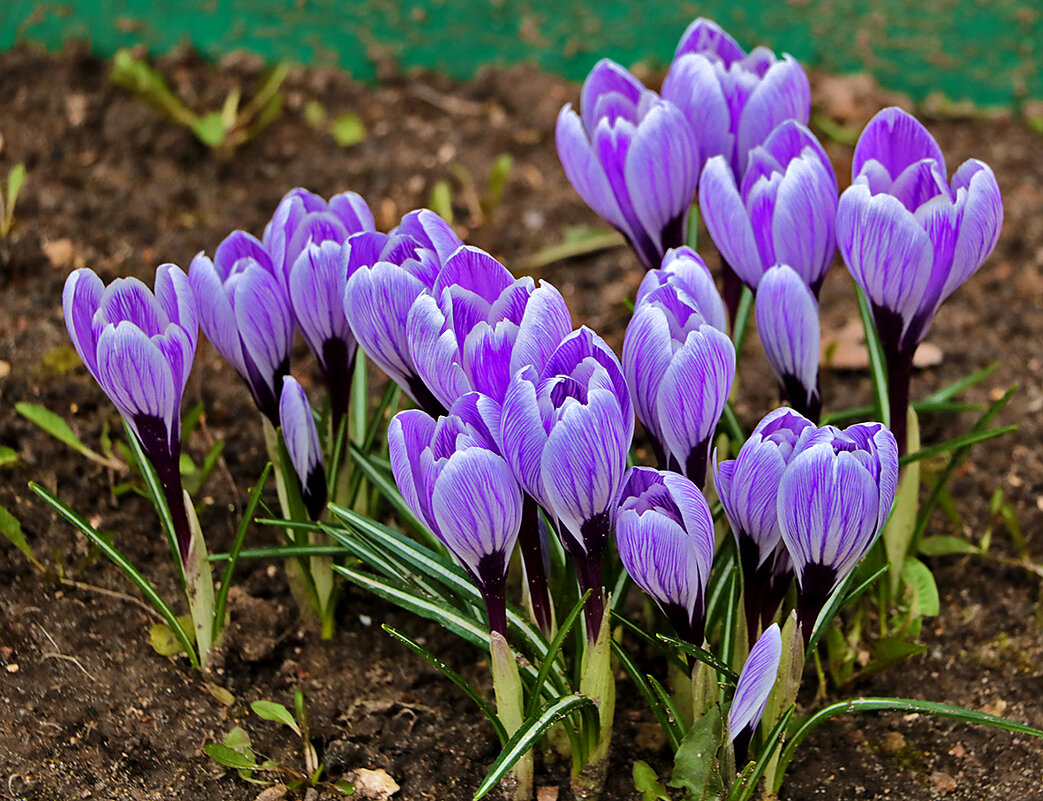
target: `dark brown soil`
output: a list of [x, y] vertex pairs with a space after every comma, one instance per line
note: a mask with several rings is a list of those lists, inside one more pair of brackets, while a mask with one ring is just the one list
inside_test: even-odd
[[[300, 184], [324, 195], [352, 188], [367, 197], [383, 230], [427, 199], [436, 180], [451, 180], [460, 233], [512, 265], [563, 238], [567, 226], [600, 224], [568, 186], [554, 152], [553, 123], [562, 103], [579, 99], [577, 87], [529, 69], [490, 72], [463, 86], [433, 75], [389, 76], [381, 87], [361, 87], [335, 71], [297, 71], [287, 80], [287, 110], [270, 129], [225, 162], [106, 80], [106, 65], [75, 49], [53, 57], [21, 50], [0, 55], [0, 175], [22, 160], [30, 174], [18, 203], [18, 226], [0, 253], [0, 444], [16, 448], [21, 461], [3, 468], [0, 502], [20, 519], [39, 558], [64, 565], [69, 578], [107, 591], [134, 592], [115, 568], [88, 556], [86, 542], [52, 516], [25, 488], [30, 479], [50, 487], [106, 531], [168, 598], [175, 597], [175, 577], [150, 507], [138, 497], [112, 495], [120, 477], [84, 460], [16, 415], [13, 404], [24, 399], [54, 409], [91, 445], [118, 417], [71, 351], [61, 317], [60, 289], [71, 267], [90, 264], [107, 280], [127, 273], [147, 279], [164, 260], [187, 266], [194, 252], [212, 249], [233, 227], [259, 232], [283, 192]], [[466, 647], [355, 589], [346, 593], [335, 640], [324, 643], [299, 620], [277, 564], [244, 563], [237, 578], [227, 650], [210, 680], [235, 695], [227, 708], [185, 664], [160, 657], [148, 646], [149, 613], [132, 600], [45, 581], [6, 543], [0, 561], [0, 701], [0, 799], [254, 799], [260, 790], [212, 763], [200, 749], [241, 723], [264, 753], [299, 767], [300, 757], [288, 732], [249, 714], [248, 702], [261, 698], [290, 703], [295, 687], [304, 690], [316, 743], [334, 779], [356, 768], [384, 768], [400, 785], [403, 799], [467, 799], [497, 752], [495, 738], [466, 697], [379, 631], [384, 620], [414, 635], [468, 676], [485, 684], [485, 668]], [[990, 524], [989, 495], [1001, 488], [1014, 507], [1034, 558], [1043, 561], [1043, 469], [1040, 452], [1043, 399], [1043, 169], [1039, 137], [1011, 119], [928, 117], [953, 166], [972, 155], [992, 163], [1006, 198], [1007, 222], [997, 254], [943, 309], [929, 339], [944, 352], [941, 364], [915, 377], [918, 396], [996, 360], [1004, 366], [970, 396], [983, 402], [1016, 381], [1022, 385], [1001, 421], [1020, 425], [1000, 446], [977, 449], [952, 486], [965, 529], [974, 538]], [[784, 798], [1029, 799], [1043, 787], [1043, 746], [1024, 737], [917, 717], [865, 716], [827, 725], [809, 740], [792, 767]], [[1038, 576], [989, 560], [936, 560], [944, 613], [924, 627], [927, 652], [855, 689], [859, 693], [915, 697], [971, 706], [1043, 727], [1043, 653]], [[225, 439], [226, 466], [208, 485], [202, 522], [212, 550], [223, 550], [233, 537], [234, 512], [263, 465], [260, 424], [239, 381], [210, 347], [202, 347], [189, 385], [188, 401], [206, 403], [207, 431], [195, 433], [190, 449], [199, 457], [211, 438]], [[629, 251], [619, 248], [539, 270], [562, 290], [576, 316], [618, 344], [641, 269]], [[668, 757], [635, 693], [622, 689], [607, 799], [635, 798], [629, 769], [642, 757], [666, 775]], [[228, 89], [257, 75], [249, 58], [214, 69], [189, 56], [166, 58], [160, 66], [190, 104], [217, 106]], [[817, 78], [823, 113], [857, 130], [887, 98], [857, 83]], [[310, 101], [359, 115], [368, 133], [364, 142], [347, 150], [305, 122], [303, 110]], [[748, 426], [773, 404], [773, 387], [753, 341], [745, 354], [739, 415]], [[822, 377], [827, 406], [868, 402], [870, 386], [864, 373], [826, 371]], [[853, 314], [848, 278], [837, 267], [824, 288], [824, 331], [839, 331]], [[496, 155], [515, 157], [502, 204], [482, 220], [476, 208]], [[948, 419], [924, 424], [928, 442], [956, 436], [969, 421]], [[537, 783], [568, 789], [564, 765], [539, 765]], [[998, 525], [993, 550], [1012, 556], [1011, 543]], [[849, 149], [830, 143], [844, 181]], [[275, 541], [271, 530], [257, 529], [250, 544]], [[313, 365], [302, 359], [297, 373], [314, 382]]]

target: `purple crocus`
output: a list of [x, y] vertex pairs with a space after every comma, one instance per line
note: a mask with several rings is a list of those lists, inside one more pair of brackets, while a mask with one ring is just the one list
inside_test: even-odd
[[352, 234], [375, 231], [374, 217], [364, 199], [355, 192], [345, 192], [331, 197], [329, 201], [305, 189], [298, 187], [288, 192], [279, 203], [273, 217], [264, 230], [262, 241], [271, 256], [274, 266], [285, 283], [299, 256], [307, 249], [308, 245], [331, 241], [341, 246]]
[[996, 246], [1003, 219], [1002, 197], [992, 170], [984, 163], [973, 158], [963, 163], [948, 183], [945, 159], [935, 140], [917, 120], [899, 108], [888, 108], [878, 113], [868, 124], [855, 147], [852, 186], [841, 195], [837, 221], [838, 246], [852, 276], [870, 303], [887, 362], [891, 423], [901, 450], [906, 449], [906, 420], [912, 359], [942, 302], [976, 271]]
[[616, 542], [622, 563], [635, 582], [658, 603], [680, 636], [697, 645], [704, 644], [705, 592], [713, 560], [714, 546], [713, 518], [705, 498], [692, 482], [679, 474], [636, 466], [627, 473], [615, 515]]
[[705, 482], [709, 444], [731, 390], [735, 371], [735, 353], [732, 341], [703, 317], [697, 301], [675, 282], [668, 282], [642, 297], [628, 326], [623, 344], [623, 366], [638, 417], [652, 436], [660, 467], [674, 466], [701, 488]]
[[571, 317], [562, 295], [552, 285], [541, 281], [538, 287], [530, 276], [515, 280], [509, 271], [491, 256], [477, 248], [466, 246], [458, 249], [446, 262], [429, 294], [422, 294], [413, 304], [408, 315], [407, 334], [410, 354], [419, 377], [441, 403], [447, 407], [463, 394], [475, 389], [501, 403], [512, 375], [525, 365], [541, 370], [554, 350], [572, 330]]
[[772, 619], [792, 581], [791, 563], [781, 539], [777, 507], [778, 490], [786, 467], [793, 457], [818, 430], [813, 423], [791, 408], [779, 408], [766, 415], [756, 427], [733, 460], [722, 461], [714, 466], [714, 485], [737, 543], [740, 567], [743, 575], [744, 599], [748, 633], [752, 643], [758, 629]]
[[327, 483], [321, 447], [314, 415], [303, 388], [295, 378], [286, 375], [283, 380], [279, 409], [280, 422], [287, 451], [297, 477], [302, 500], [312, 520], [319, 520], [327, 502]]
[[591, 642], [597, 638], [603, 611], [602, 561], [611, 529], [611, 517], [621, 485], [634, 428], [633, 409], [619, 361], [601, 338], [585, 326], [568, 336], [551, 356], [541, 372], [529, 365], [516, 372], [506, 392], [502, 409], [500, 446], [520, 484], [559, 524], [559, 534], [575, 565], [581, 588], [595, 591], [584, 610]]
[[482, 593], [487, 609], [490, 630], [506, 636], [506, 610], [505, 587], [507, 570], [517, 539], [522, 517], [522, 493], [507, 462], [498, 454], [496, 444], [490, 437], [489, 418], [482, 417], [482, 411], [496, 404], [473, 393], [459, 398], [447, 415], [434, 419], [422, 410], [401, 411], [390, 423], [388, 437], [393, 475], [407, 505], [435, 534], [463, 566]]
[[784, 120], [793, 119], [805, 125], [810, 117], [810, 87], [803, 69], [789, 54], [779, 59], [765, 47], [758, 47], [748, 54], [715, 22], [697, 17], [683, 34], [662, 87], [662, 96], [681, 109], [695, 134], [703, 160], [719, 155], [724, 157], [738, 183], [746, 169], [748, 151], [763, 143], [773, 129]]
[[758, 639], [751, 649], [738, 680], [728, 717], [728, 730], [735, 748], [736, 764], [741, 765], [746, 762], [750, 741], [765, 711], [770, 694], [776, 682], [782, 655], [782, 642], [781, 633], [777, 624], [772, 624]]
[[256, 238], [243, 231], [235, 231], [218, 246], [213, 261], [201, 251], [190, 264], [189, 279], [199, 312], [199, 321], [208, 339], [225, 359], [231, 363], [246, 383], [258, 408], [274, 425], [278, 427], [278, 407], [283, 378], [288, 372], [294, 333], [293, 316], [287, 296], [268, 253]]
[[777, 515], [782, 538], [792, 559], [799, 586], [797, 612], [806, 643], [810, 637], [816, 618], [833, 591], [849, 574], [867, 552], [886, 522], [894, 499], [898, 476], [898, 448], [893, 433], [880, 423], [863, 423], [841, 430], [827, 425], [803, 441], [801, 450], [793, 455], [782, 477], [777, 494]]
[[688, 213], [695, 192], [702, 163], [694, 133], [678, 107], [645, 88], [633, 75], [616, 63], [603, 58], [593, 69], [582, 86], [581, 117], [568, 103], [559, 114], [556, 129], [557, 151], [569, 181], [588, 205], [626, 237], [646, 268], [658, 267], [666, 250], [683, 244]]
[[835, 223], [838, 199], [837, 180], [829, 158], [813, 134], [796, 120], [787, 120], [774, 129], [764, 142], [751, 149], [744, 169], [739, 179], [724, 156], [716, 156], [707, 162], [700, 181], [700, 210], [708, 230], [723, 259], [745, 284], [756, 291], [763, 274], [776, 263], [784, 263], [793, 268], [817, 295], [836, 250]]
[[344, 311], [357, 342], [369, 358], [406, 391], [420, 407], [435, 415], [445, 412], [445, 406], [433, 396], [419, 376], [410, 353], [407, 329], [408, 315], [414, 300], [433, 287], [442, 267], [452, 253], [463, 244], [448, 224], [432, 211], [424, 209], [409, 213], [390, 234], [364, 233], [353, 236], [345, 243], [343, 255], [347, 277], [343, 300]]
[[83, 268], [73, 271], [66, 280], [63, 293], [63, 311], [70, 337], [82, 361], [124, 418], [159, 477], [172, 517], [182, 563], [187, 560], [191, 538], [179, 468], [181, 440], [180, 409], [185, 386], [192, 366], [198, 338], [197, 311], [189, 281], [181, 269], [170, 263], [157, 267], [154, 293], [137, 278], [118, 278], [106, 287], [92, 270]]
[[821, 397], [818, 386], [818, 371], [820, 340], [819, 307], [815, 296], [799, 274], [787, 265], [777, 265], [766, 272], [761, 281], [756, 298], [755, 312], [758, 330], [768, 360], [779, 379], [782, 397], [801, 413], [817, 423], [821, 409]]
[[680, 293], [684, 293], [706, 322], [721, 331], [727, 331], [727, 319], [723, 301], [714, 282], [712, 274], [701, 256], [688, 246], [669, 249], [663, 258], [660, 268], [647, 271], [636, 293], [635, 306], [640, 305], [648, 295], [665, 284], [673, 284]]

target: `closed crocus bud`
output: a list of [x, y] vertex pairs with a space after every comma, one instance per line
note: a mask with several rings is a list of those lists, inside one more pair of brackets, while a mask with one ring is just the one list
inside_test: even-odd
[[283, 378], [288, 372], [294, 329], [293, 316], [287, 295], [267, 252], [256, 238], [242, 231], [236, 231], [224, 240], [217, 249], [213, 261], [203, 253], [197, 254], [190, 265], [189, 279], [198, 307], [199, 321], [207, 337], [218, 351], [237, 371], [246, 383], [258, 408], [274, 425], [278, 426], [278, 404]]
[[782, 639], [778, 624], [773, 624], [760, 637], [752, 647], [740, 674], [728, 716], [728, 730], [734, 745], [737, 766], [746, 762], [750, 741], [764, 713], [771, 691], [775, 685], [782, 656]]
[[803, 441], [801, 450], [793, 456], [782, 477], [777, 498], [777, 511], [781, 535], [791, 556], [798, 581], [798, 617], [807, 643], [818, 615], [833, 591], [849, 574], [868, 551], [887, 519], [894, 499], [898, 476], [898, 449], [892, 432], [879, 423], [863, 423], [841, 430], [827, 425]]
[[154, 293], [142, 282], [133, 278], [120, 278], [105, 286], [93, 270], [81, 268], [68, 275], [63, 292], [63, 311], [70, 337], [83, 362], [126, 421], [158, 475], [172, 515], [182, 561], [187, 559], [191, 537], [180, 477], [180, 406], [196, 348], [198, 335], [197, 310], [187, 276], [176, 265], [164, 264], [157, 268]]
[[974, 158], [963, 163], [947, 183], [946, 163], [936, 141], [914, 117], [895, 107], [879, 112], [864, 129], [854, 153], [853, 184], [841, 195], [837, 221], [838, 246], [849, 271], [870, 302], [889, 370], [890, 419], [901, 450], [906, 449], [905, 434], [912, 358], [942, 302], [976, 271], [997, 244], [1003, 218], [1002, 198], [992, 169]]
[[463, 394], [477, 390], [501, 403], [512, 375], [527, 364], [541, 371], [552, 352], [572, 330], [571, 316], [561, 294], [547, 282], [535, 283], [530, 276], [515, 280], [509, 271], [488, 254], [474, 247], [466, 246], [457, 250], [447, 261], [430, 292], [417, 297], [408, 315], [407, 331], [410, 353], [418, 375], [438, 400], [447, 407]]
[[[402, 411], [392, 420], [388, 434], [392, 470], [397, 484], [408, 506], [430, 528], [462, 565], [482, 592], [486, 604], [491, 632], [506, 634], [505, 582], [508, 565], [517, 540], [522, 514], [522, 493], [510, 467], [496, 451], [496, 444], [488, 438], [489, 423], [495, 418], [482, 417], [497, 406], [491, 400], [464, 395], [446, 415], [435, 419], [421, 410]], [[482, 421], [481, 425], [474, 425], [476, 413]]]
[[674, 466], [701, 488], [705, 481], [709, 443], [730, 393], [735, 371], [735, 351], [731, 340], [717, 328], [705, 321], [694, 300], [675, 283], [668, 282], [644, 296], [627, 328], [623, 349], [623, 366], [638, 418], [653, 437], [661, 467]]
[[737, 183], [745, 172], [748, 152], [762, 143], [779, 123], [792, 118], [805, 125], [810, 117], [810, 88], [804, 69], [788, 54], [779, 59], [766, 48], [758, 47], [748, 54], [714, 22], [699, 17], [687, 29], [678, 44], [672, 64], [662, 86], [662, 96], [678, 106], [689, 121], [704, 160], [718, 155], [723, 156]]
[[520, 484], [559, 522], [562, 542], [574, 560], [581, 588], [595, 591], [584, 610], [591, 642], [597, 637], [603, 612], [602, 562], [611, 529], [611, 518], [621, 485], [634, 428], [632, 405], [618, 360], [601, 338], [585, 327], [573, 332], [555, 351], [540, 374], [531, 365], [520, 370], [511, 378], [502, 407], [500, 445]]
[[818, 369], [820, 341], [819, 307], [814, 295], [802, 278], [791, 268], [785, 265], [778, 265], [769, 269], [762, 279], [756, 297], [755, 312], [758, 330], [768, 360], [779, 379], [783, 399], [814, 422], [818, 421], [821, 408], [821, 398], [818, 386]]
[[375, 231], [374, 217], [364, 199], [355, 192], [346, 192], [333, 196], [329, 201], [299, 186], [287, 193], [278, 205], [272, 219], [265, 228], [262, 240], [271, 257], [277, 271], [285, 282], [298, 258], [310, 243], [319, 244], [325, 241], [333, 241], [339, 246], [355, 233]]
[[737, 178], [724, 157], [715, 157], [707, 162], [700, 183], [700, 210], [708, 230], [722, 257], [748, 287], [756, 291], [764, 272], [778, 262], [792, 267], [817, 295], [836, 250], [835, 224], [838, 199], [837, 180], [830, 161], [814, 135], [797, 121], [788, 120], [776, 127], [764, 142], [751, 149], [741, 179]]
[[741, 448], [735, 459], [720, 462], [714, 466], [714, 484], [738, 547], [740, 566], [742, 570], [747, 628], [751, 641], [756, 635], [758, 624], [772, 619], [792, 578], [792, 569], [783, 547], [780, 554], [781, 531], [778, 520], [777, 496], [784, 471], [793, 457], [818, 430], [813, 423], [792, 409], [780, 407], [764, 417]]
[[353, 236], [344, 245], [342, 257], [346, 265], [347, 280], [343, 298], [344, 311], [354, 336], [366, 355], [402, 388], [422, 408], [434, 415], [444, 413], [446, 408], [430, 391], [419, 376], [410, 353], [407, 330], [408, 315], [413, 302], [425, 292], [431, 290], [442, 267], [452, 253], [463, 244], [448, 224], [432, 211], [424, 209], [409, 213], [390, 234], [364, 233]]
[[635, 582], [658, 603], [680, 636], [698, 646], [704, 642], [705, 593], [714, 554], [714, 534], [712, 514], [704, 497], [691, 481], [675, 473], [636, 466], [627, 472], [615, 517], [615, 531], [617, 547], [624, 566]]
[[695, 192], [702, 163], [693, 131], [678, 107], [646, 89], [632, 74], [614, 62], [604, 59], [595, 66], [584, 83], [581, 100], [582, 117], [566, 104], [557, 120], [556, 138], [559, 157], [572, 186], [590, 207], [626, 237], [646, 268], [658, 267], [666, 250], [683, 244], [686, 219]]
[[312, 520], [319, 520], [327, 502], [327, 481], [315, 418], [303, 387], [291, 375], [283, 378], [283, 389], [280, 397], [279, 414], [283, 436], [289, 456], [298, 480], [300, 492], [306, 508]]
[[311, 241], [299, 255], [290, 270], [288, 278], [289, 301], [298, 325], [310, 349], [317, 359], [330, 395], [333, 420], [333, 431], [337, 431], [347, 413], [357, 345], [344, 312], [343, 297], [347, 279], [347, 266], [342, 256], [342, 244], [328, 240], [317, 244]]
[[665, 284], [671, 284], [684, 293], [706, 322], [722, 331], [727, 331], [727, 319], [724, 304], [705, 261], [689, 246], [670, 249], [665, 255], [660, 268], [648, 271], [638, 289], [634, 306], [640, 305], [648, 295]]

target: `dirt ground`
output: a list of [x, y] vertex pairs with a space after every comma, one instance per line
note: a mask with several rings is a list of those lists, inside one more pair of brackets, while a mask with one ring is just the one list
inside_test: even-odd
[[[77, 48], [53, 57], [22, 49], [0, 55], [0, 175], [21, 160], [29, 168], [13, 235], [0, 248], [0, 443], [18, 451], [19, 463], [0, 467], [0, 503], [20, 518], [35, 553], [90, 589], [46, 582], [6, 541], [0, 551], [0, 799], [255, 799], [261, 790], [212, 763], [200, 750], [239, 723], [251, 734], [257, 751], [299, 767], [301, 758], [288, 732], [249, 713], [250, 700], [291, 702], [294, 688], [304, 690], [315, 742], [334, 779], [358, 768], [385, 769], [401, 786], [402, 799], [468, 799], [498, 750], [494, 735], [463, 694], [380, 632], [384, 620], [410, 633], [468, 676], [487, 687], [487, 670], [465, 646], [354, 588], [345, 592], [336, 639], [323, 643], [299, 620], [279, 566], [259, 561], [240, 565], [227, 647], [211, 680], [235, 697], [226, 707], [186, 665], [154, 654], [147, 641], [151, 616], [138, 603], [117, 594], [134, 592], [125, 579], [28, 493], [29, 479], [53, 489], [116, 540], [167, 597], [175, 597], [175, 577], [152, 511], [141, 498], [111, 493], [120, 477], [77, 456], [14, 413], [18, 400], [42, 404], [64, 416], [89, 445], [118, 417], [70, 348], [61, 315], [60, 290], [70, 268], [89, 264], [107, 280], [129, 273], [151, 282], [156, 263], [183, 264], [236, 227], [259, 233], [284, 191], [300, 184], [324, 195], [351, 188], [367, 197], [382, 230], [427, 200], [436, 181], [450, 180], [460, 234], [518, 270], [528, 256], [562, 241], [569, 227], [601, 225], [567, 184], [554, 150], [553, 125], [561, 104], [578, 100], [578, 87], [527, 68], [493, 71], [460, 85], [431, 74], [387, 75], [379, 87], [361, 87], [339, 72], [294, 70], [286, 84], [286, 110], [270, 129], [225, 161], [106, 80], [107, 65]], [[923, 116], [954, 166], [974, 155], [993, 165], [1006, 200], [1006, 227], [996, 254], [941, 311], [928, 340], [941, 349], [941, 362], [915, 375], [914, 394], [920, 396], [998, 359], [1004, 365], [969, 397], [984, 402], [1017, 381], [1021, 386], [1000, 422], [1020, 427], [995, 447], [976, 449], [952, 487], [965, 530], [975, 538], [990, 524], [989, 496], [999, 488], [1014, 506], [1033, 558], [1043, 562], [1043, 468], [1040, 450], [1043, 402], [1043, 167], [1040, 137], [1014, 119], [945, 116], [926, 110]], [[791, 768], [784, 799], [1033, 799], [1043, 786], [1043, 746], [1024, 737], [914, 716], [866, 715], [828, 724], [809, 739]], [[944, 611], [923, 630], [926, 653], [855, 688], [856, 693], [906, 696], [966, 705], [1043, 727], [1043, 638], [1038, 575], [990, 559], [934, 559]], [[211, 550], [223, 550], [233, 537], [234, 513], [264, 464], [260, 425], [242, 385], [210, 346], [200, 346], [186, 402], [205, 402], [207, 426], [190, 442], [193, 456], [224, 438], [226, 467], [207, 486], [202, 522]], [[534, 271], [561, 288], [575, 316], [618, 346], [641, 270], [631, 252], [619, 247]], [[629, 772], [637, 757], [668, 773], [668, 753], [635, 693], [621, 690], [607, 800], [636, 798]], [[218, 106], [229, 88], [255, 79], [258, 65], [243, 57], [214, 68], [186, 54], [159, 63], [179, 93], [197, 108]], [[890, 98], [861, 81], [814, 76], [817, 116], [855, 132]], [[739, 416], [748, 427], [774, 404], [774, 388], [754, 336], [743, 359]], [[330, 114], [356, 113], [367, 130], [364, 141], [346, 149], [305, 120], [304, 108], [315, 100]], [[822, 330], [835, 337], [855, 315], [848, 277], [839, 264], [826, 280]], [[869, 382], [862, 371], [823, 370], [826, 409], [869, 401]], [[502, 203], [489, 215], [479, 209], [491, 166], [502, 152], [515, 157]], [[540, 798], [568, 798], [567, 766], [540, 760], [536, 783], [561, 790]], [[957, 436], [969, 420], [925, 420], [926, 442]], [[826, 144], [846, 184], [851, 147], [831, 140]], [[294, 372], [315, 388], [315, 365], [301, 357]], [[1009, 557], [1012, 543], [997, 525], [993, 550]], [[257, 528], [249, 543], [274, 542], [274, 532]], [[953, 533], [940, 514], [932, 530]]]

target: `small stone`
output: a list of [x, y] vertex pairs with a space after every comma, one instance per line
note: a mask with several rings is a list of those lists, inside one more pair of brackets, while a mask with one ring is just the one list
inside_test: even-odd
[[354, 784], [356, 797], [373, 801], [384, 801], [396, 793], [400, 788], [393, 778], [383, 769], [374, 770], [362, 768], [349, 773], [346, 778]]
[[13, 674], [19, 672], [19, 665], [16, 663], [12, 663], [5, 666], [6, 672]]
[[953, 792], [957, 789], [957, 784], [954, 778], [947, 773], [940, 771], [936, 771], [931, 774], [931, 780], [932, 784], [937, 791], [943, 794], [949, 794]]
[[981, 711], [987, 714], [997, 716], [1002, 716], [1006, 710], [1007, 706], [1007, 702], [1002, 699], [997, 699], [988, 703], [981, 707]]
[[45, 241], [41, 246], [51, 265], [57, 268], [65, 268], [72, 265], [75, 257], [75, 253], [72, 241], [68, 238], [62, 238], [57, 240]]
[[884, 737], [881, 747], [884, 753], [891, 755], [895, 755], [899, 753], [905, 748], [906, 744], [904, 736], [901, 732], [892, 731], [887, 733]]
[[957, 742], [950, 750], [949, 748], [948, 754], [956, 758], [961, 759], [966, 756], [966, 750], [962, 743]]
[[256, 796], [255, 801], [280, 801], [286, 797], [288, 789], [285, 785], [280, 783], [267, 788], [263, 790]]
[[536, 797], [537, 801], [558, 801], [560, 789], [558, 786], [541, 786], [537, 788]]

